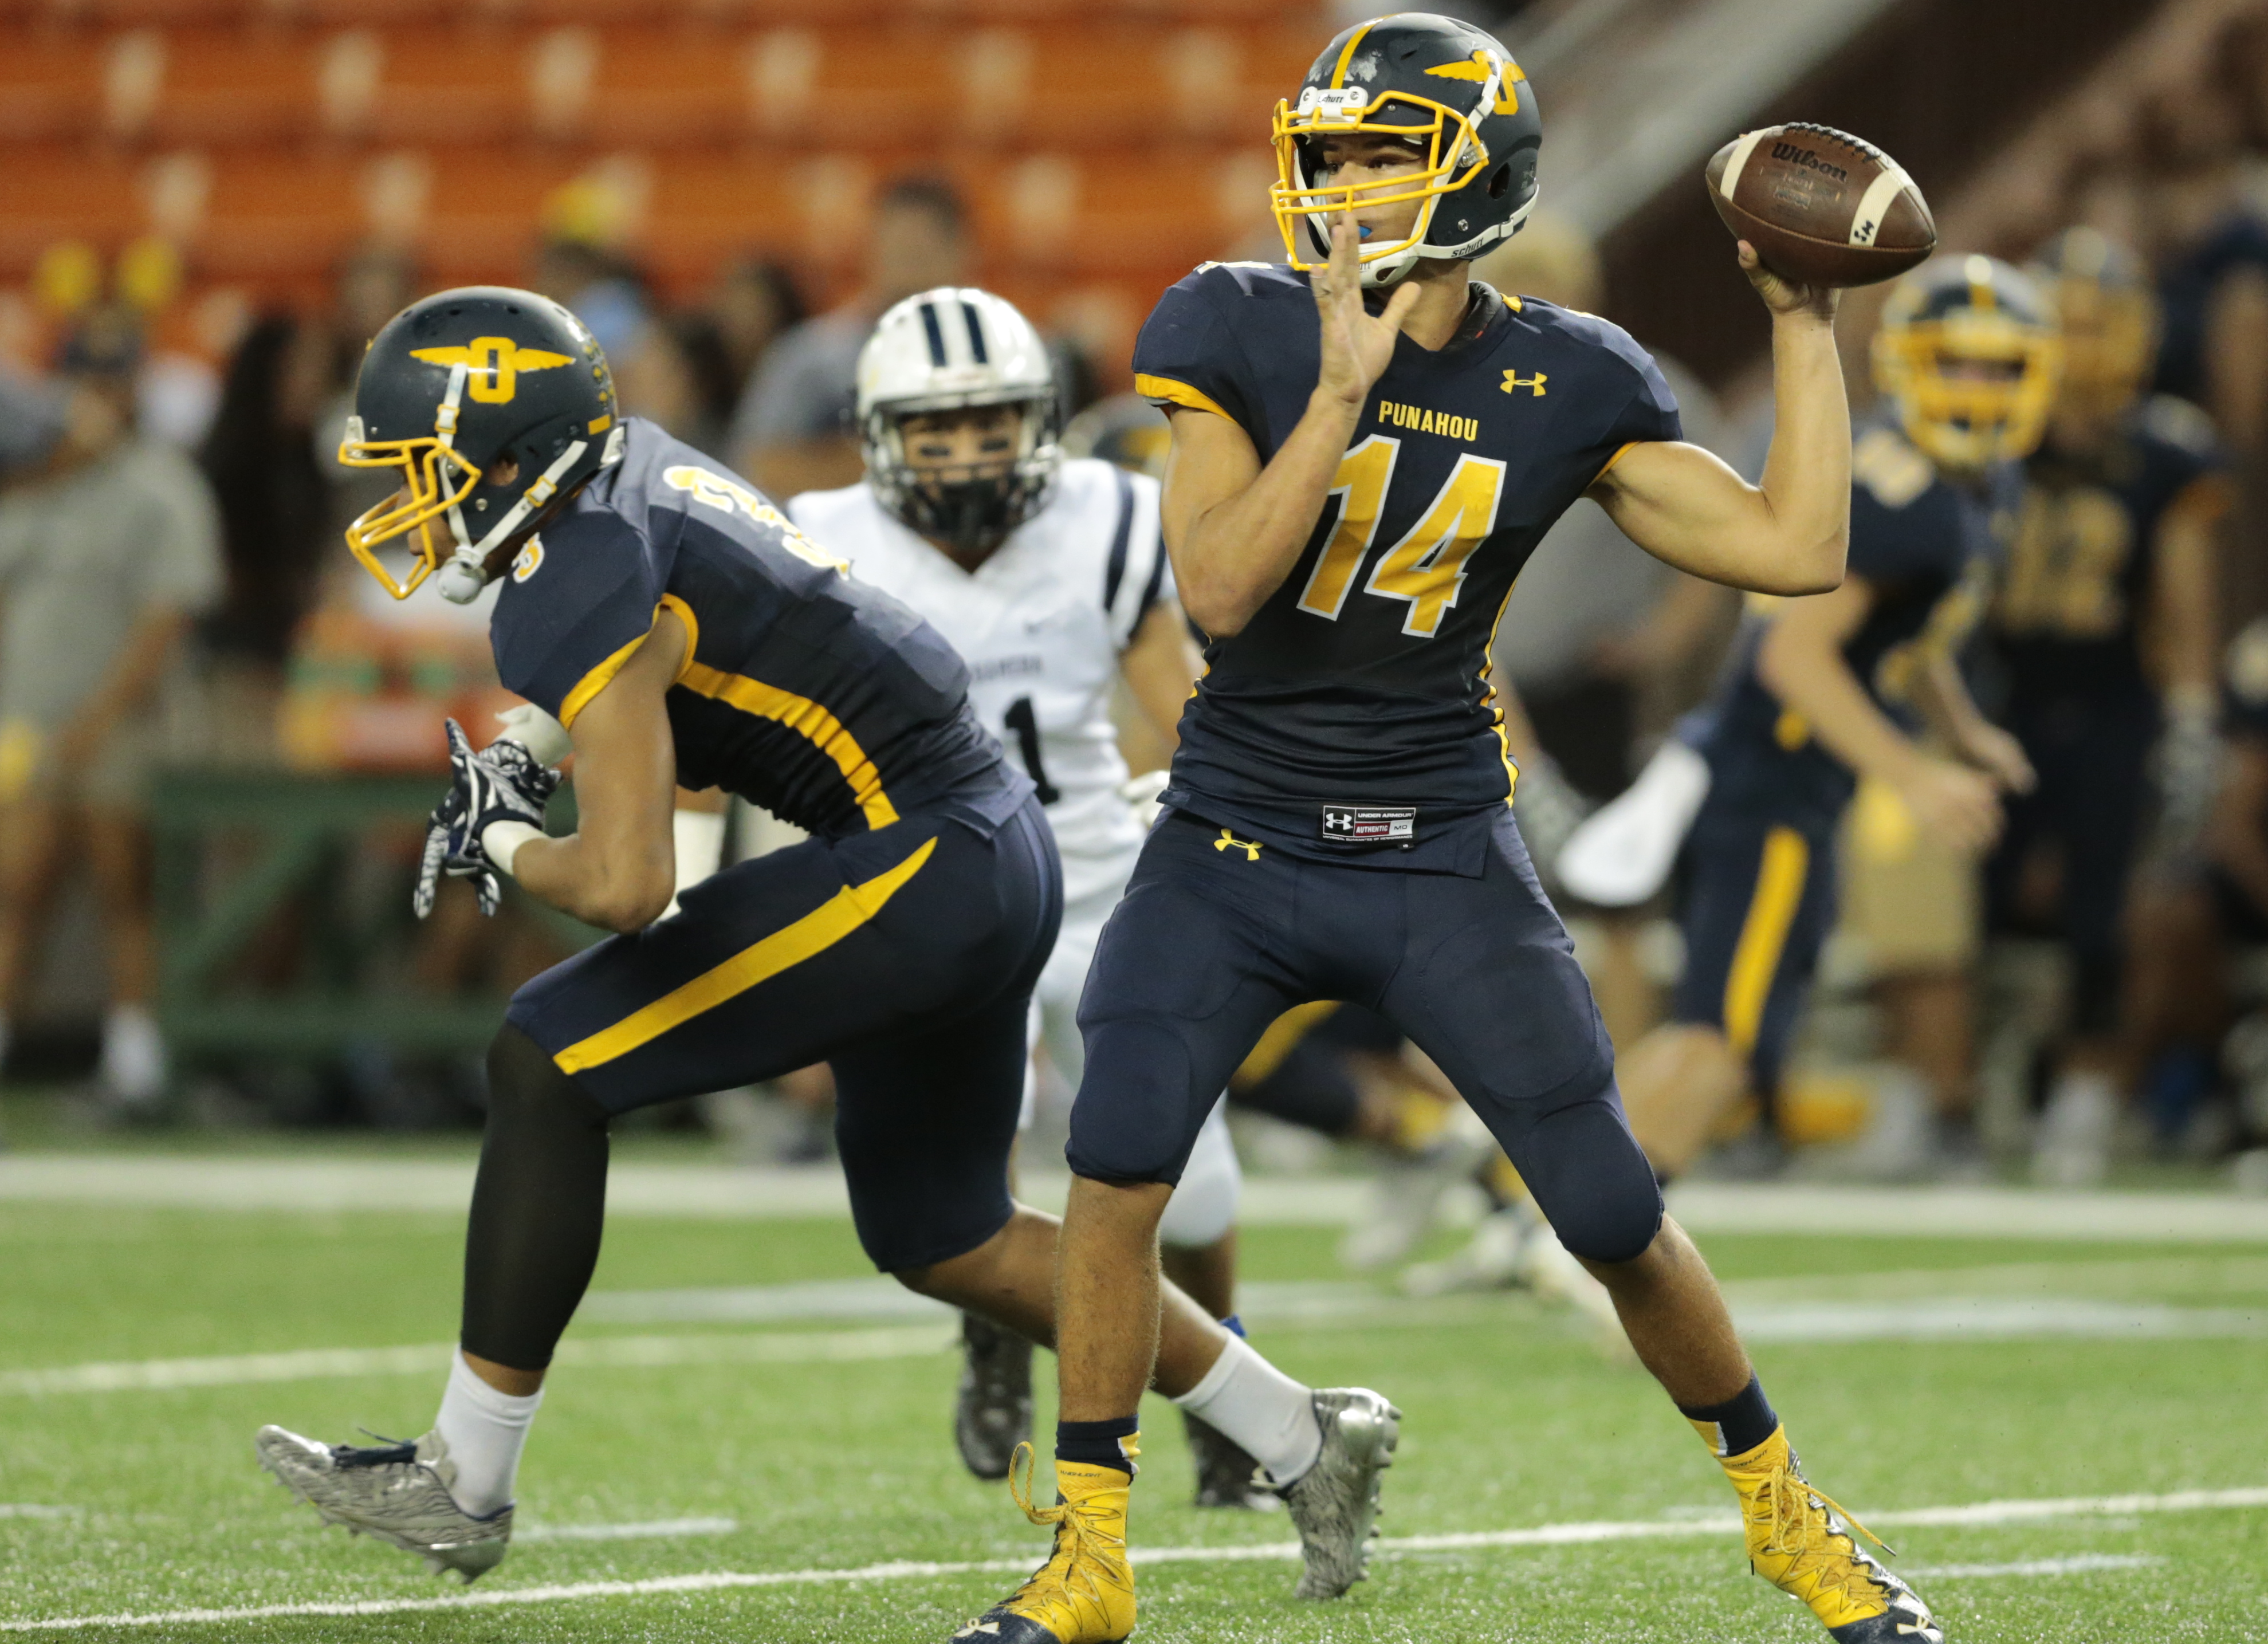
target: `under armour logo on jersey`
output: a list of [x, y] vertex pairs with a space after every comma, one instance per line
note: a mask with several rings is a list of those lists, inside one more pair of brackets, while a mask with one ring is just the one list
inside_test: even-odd
[[1546, 392], [1547, 375], [1540, 372], [1530, 378], [1521, 378], [1514, 370], [1506, 369], [1503, 374], [1501, 391], [1509, 394], [1521, 388], [1531, 388], [1535, 397], [1543, 397]]
[[438, 347], [412, 350], [412, 358], [444, 367], [463, 365], [468, 368], [468, 391], [472, 399], [481, 403], [508, 404], [515, 396], [517, 374], [571, 365], [569, 356], [546, 350], [520, 348], [509, 337], [479, 337], [460, 347]]
[[1231, 829], [1222, 828], [1219, 838], [1214, 842], [1215, 851], [1224, 852], [1232, 847], [1246, 851], [1248, 862], [1256, 861], [1263, 848], [1263, 843], [1244, 841], [1235, 838]]

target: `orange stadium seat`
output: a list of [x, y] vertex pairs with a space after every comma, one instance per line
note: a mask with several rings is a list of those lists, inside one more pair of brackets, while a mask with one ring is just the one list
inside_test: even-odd
[[528, 89], [535, 38], [525, 30], [478, 23], [438, 29], [389, 29], [383, 37], [383, 62], [370, 125], [373, 136], [385, 143], [412, 144], [475, 144], [519, 140], [529, 135], [533, 114]]
[[366, 232], [361, 161], [346, 156], [237, 153], [215, 158], [202, 230], [192, 248], [192, 263], [200, 276], [222, 282], [264, 286], [320, 275]]
[[689, 26], [605, 31], [586, 122], [589, 139], [601, 146], [674, 147], [706, 145], [738, 137], [750, 128], [752, 77], [761, 42], [744, 29], [726, 31]]
[[99, 129], [102, 110], [106, 57], [102, 41], [88, 33], [40, 30], [18, 23], [0, 32], [0, 143], [15, 144], [85, 136]]
[[91, 154], [46, 148], [26, 148], [11, 151], [8, 165], [0, 167], [0, 275], [14, 280], [27, 275], [46, 247], [64, 240], [85, 240], [112, 250], [142, 231], [145, 213], [138, 185], [141, 163], [136, 159], [113, 154]]
[[299, 138], [318, 129], [320, 45], [303, 33], [253, 33], [229, 28], [176, 29], [168, 34], [163, 78], [145, 134], [151, 142], [245, 145]]
[[431, 155], [433, 183], [420, 248], [430, 275], [438, 284], [498, 282], [520, 284], [528, 278], [530, 255], [537, 244], [542, 205], [552, 194], [585, 168], [579, 158], [504, 149], [467, 152], [437, 148]]

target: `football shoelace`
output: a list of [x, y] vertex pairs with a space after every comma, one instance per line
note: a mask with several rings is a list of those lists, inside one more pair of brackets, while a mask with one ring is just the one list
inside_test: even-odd
[[[1882, 1590], [1882, 1584], [1867, 1573], [1870, 1560], [1859, 1552], [1853, 1530], [1893, 1558], [1896, 1552], [1845, 1508], [1808, 1483], [1798, 1470], [1786, 1466], [1774, 1466], [1766, 1477], [1757, 1500], [1771, 1526], [1760, 1552], [1792, 1557], [1789, 1577], [1811, 1574], [1818, 1578], [1814, 1589], [1834, 1585], [1855, 1600]], [[1851, 1544], [1852, 1557], [1838, 1553], [1830, 1544], [1838, 1534]], [[1827, 1518], [1830, 1512], [1849, 1530], [1837, 1532]], [[1822, 1509], [1815, 1520], [1813, 1502]]]
[[[1033, 1502], [1030, 1485], [1036, 1464], [1033, 1445], [1020, 1442], [1012, 1456], [1009, 1480], [1011, 1496], [1032, 1523], [1054, 1527], [1057, 1537], [1049, 1560], [1025, 1582], [1009, 1602], [1012, 1603], [1033, 1592], [1059, 1558], [1065, 1561], [1062, 1584], [1075, 1599], [1083, 1598], [1099, 1610], [1107, 1610], [1108, 1597], [1096, 1572], [1110, 1569], [1114, 1560], [1123, 1561], [1126, 1545], [1123, 1537], [1108, 1535], [1093, 1522], [1094, 1515], [1069, 1500], [1042, 1508]], [[1084, 1593], [1073, 1588], [1072, 1574], [1078, 1574]], [[1113, 1580], [1111, 1585], [1123, 1591], [1123, 1583]]]
[[390, 1439], [365, 1429], [359, 1429], [378, 1443], [371, 1446], [335, 1445], [331, 1447], [334, 1466], [343, 1469], [371, 1468], [392, 1464], [414, 1464], [416, 1459], [416, 1441]]

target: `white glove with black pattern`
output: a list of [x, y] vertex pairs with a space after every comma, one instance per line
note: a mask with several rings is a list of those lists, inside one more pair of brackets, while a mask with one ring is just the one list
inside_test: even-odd
[[412, 909], [421, 920], [431, 915], [441, 875], [473, 878], [482, 912], [492, 917], [501, 900], [501, 876], [481, 843], [483, 831], [493, 822], [519, 821], [541, 830], [546, 806], [561, 781], [558, 773], [544, 765], [523, 743], [508, 738], [475, 751], [456, 720], [446, 720], [453, 775], [452, 788], [431, 814]]

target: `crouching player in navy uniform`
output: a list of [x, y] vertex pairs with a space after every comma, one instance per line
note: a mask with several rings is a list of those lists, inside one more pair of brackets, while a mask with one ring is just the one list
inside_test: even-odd
[[[907, 607], [857, 580], [758, 494], [644, 421], [621, 422], [604, 356], [568, 311], [531, 292], [476, 287], [429, 298], [390, 321], [365, 355], [342, 460], [402, 472], [403, 489], [350, 527], [349, 545], [401, 597], [431, 575], [460, 601], [503, 576], [490, 631], [502, 681], [528, 699], [506, 738], [477, 753], [451, 724], [454, 785], [433, 819], [417, 902], [428, 910], [440, 874], [469, 877], [490, 910], [508, 874], [534, 896], [615, 934], [522, 988], [490, 1051], [490, 1108], [468, 1228], [461, 1343], [433, 1430], [413, 1443], [328, 1447], [270, 1426], [257, 1436], [259, 1459], [323, 1515], [473, 1578], [505, 1555], [517, 1463], [556, 1343], [583, 1294], [600, 1246], [610, 1119], [637, 1108], [830, 1061], [838, 1084], [837, 1135], [858, 1236], [873, 1263], [909, 1286], [1051, 1341], [1056, 1222], [1012, 1202], [1006, 1170], [1025, 1078], [1027, 1002], [1053, 946], [1062, 906], [1058, 858], [1035, 793], [973, 716], [961, 659]], [[686, 890], [674, 916], [673, 798], [677, 785], [733, 792], [808, 830], [804, 844], [732, 867]], [[1185, 1394], [1206, 1379], [1233, 1338], [1177, 1291], [1167, 1294], [1161, 1390]], [[575, 755], [579, 831], [546, 838], [542, 810], [567, 753]], [[1217, 1412], [1213, 1422], [1253, 1449], [1270, 1442], [1266, 1410], [1255, 1421]], [[375, 551], [406, 537], [414, 569], [398, 583]], [[1241, 1350], [1299, 1405], [1309, 1394]]]
[[2074, 979], [2066, 1028], [2034, 1149], [2035, 1175], [2054, 1185], [2088, 1186], [2102, 1176], [2132, 1048], [2121, 1020], [2130, 878], [2151, 805], [2153, 752], [2157, 756], [2156, 855], [2169, 865], [2192, 857], [2212, 802], [2219, 752], [2216, 678], [2217, 534], [2233, 493], [2209, 419], [2187, 401], [2142, 394], [2156, 361], [2157, 303], [2140, 261], [2093, 230], [2073, 228], [2050, 242], [2033, 269], [2055, 305], [2064, 334], [2065, 371], [2043, 445], [2028, 461], [2026, 492], [1991, 626], [2007, 683], [2006, 720], [2040, 775], [2037, 790], [2010, 803], [2007, 833], [1988, 869], [1989, 907], [1995, 929], [2059, 936], [2069, 947]]
[[[1842, 581], [1849, 505], [1849, 431], [1828, 292], [1792, 287], [1738, 254], [1774, 318], [1778, 430], [1760, 490], [1681, 438], [1675, 401], [1646, 354], [1612, 324], [1471, 282], [1470, 260], [1513, 232], [1535, 201], [1540, 129], [1532, 87], [1496, 40], [1454, 19], [1405, 13], [1351, 27], [1329, 45], [1276, 117], [1277, 209], [1292, 265], [1207, 264], [1167, 292], [1137, 343], [1138, 386], [1172, 416], [1164, 527], [1185, 609], [1211, 639], [1156, 828], [1102, 940], [1079, 1014], [1088, 1051], [1067, 1152], [1073, 1176], [1060, 1265], [1057, 1542], [1047, 1565], [961, 1635], [1042, 1644], [1122, 1640], [1135, 1623], [1133, 1574], [1125, 1552], [1137, 1405], [1157, 1351], [1154, 1227], [1220, 1084], [1281, 1011], [1313, 998], [1351, 1000], [1381, 1012], [1437, 1063], [1494, 1133], [1563, 1241], [1609, 1287], [1635, 1350], [1701, 1434], [1740, 1495], [1754, 1567], [1808, 1605], [1844, 1644], [1940, 1640], [1922, 1602], [1853, 1542], [1852, 1528], [1802, 1476], [1702, 1257], [1672, 1220], [1622, 1113], [1607, 1037], [1564, 928], [1541, 891], [1507, 805], [1514, 781], [1485, 672], [1491, 627], [1524, 560], [1555, 519], [1587, 493], [1643, 548], [1697, 575], [1775, 594], [1821, 593]], [[1303, 1596], [1334, 1596], [1363, 1575], [1378, 1477], [1395, 1443], [1399, 1412], [1371, 1396], [1318, 1399], [1309, 1471], [1366, 1485], [1342, 1536], [1308, 1552]]]
[[[1663, 1180], [1686, 1169], [1718, 1121], [1747, 1092], [1771, 1107], [1792, 1035], [1836, 911], [1836, 829], [1862, 775], [1886, 784], [1926, 836], [1975, 863], [1990, 849], [2002, 825], [2001, 794], [2029, 790], [2033, 773], [2016, 740], [1979, 715], [1961, 677], [1957, 653], [1984, 621], [2022, 490], [2019, 461], [2039, 443], [2052, 398], [2060, 350], [2047, 299], [2018, 271], [1986, 257], [1947, 255], [1907, 276], [1891, 295], [1874, 342], [1875, 377], [1894, 414], [1861, 432], [1854, 449], [1848, 578], [1832, 594], [1786, 603], [1750, 622], [1716, 702], [1690, 722], [1710, 770], [1710, 788], [1686, 843], [1680, 914], [1687, 955], [1668, 1021], [1631, 1050], [1624, 1065], [1632, 1124]], [[1926, 748], [1912, 734], [1917, 713], [1939, 733], [1945, 752]], [[1956, 1124], [1941, 1139], [1947, 1151], [1964, 1150]]]

